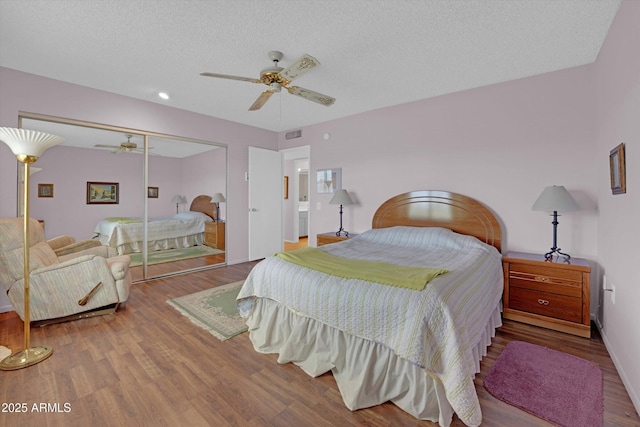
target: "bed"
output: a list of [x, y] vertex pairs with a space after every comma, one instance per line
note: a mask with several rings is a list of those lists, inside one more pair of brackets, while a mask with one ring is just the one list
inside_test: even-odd
[[440, 191], [417, 191], [394, 196], [380, 206], [374, 216], [371, 229], [348, 240], [310, 250], [323, 252], [323, 256], [354, 259], [365, 262], [383, 262], [408, 267], [426, 267], [447, 270], [430, 280], [421, 291], [372, 282], [359, 278], [343, 278], [304, 267], [276, 256], [266, 258], [253, 268], [243, 285], [237, 299], [239, 312], [246, 320], [253, 346], [257, 352], [278, 354], [278, 363], [293, 362], [313, 377], [332, 372], [346, 406], [352, 411], [390, 401], [415, 417], [449, 426], [455, 413], [467, 426], [481, 425], [482, 416], [473, 380], [497, 327], [501, 326], [501, 301], [503, 282], [501, 263], [501, 228], [497, 217], [480, 202], [462, 195]]
[[[147, 245], [148, 251], [152, 251], [190, 247], [204, 244], [204, 223], [216, 220], [216, 206], [211, 200], [211, 196], [201, 195], [193, 199], [188, 212], [181, 212], [171, 216], [149, 218], [147, 228]], [[94, 238], [98, 239], [102, 244], [116, 248], [119, 255], [138, 252], [142, 252], [144, 235], [144, 223], [142, 217], [113, 217], [100, 220], [94, 229]]]

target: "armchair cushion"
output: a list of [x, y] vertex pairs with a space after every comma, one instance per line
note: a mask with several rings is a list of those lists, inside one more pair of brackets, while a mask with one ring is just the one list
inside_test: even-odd
[[[58, 262], [58, 258], [53, 250], [49, 245], [44, 242], [39, 242], [29, 248], [29, 269], [31, 272]], [[24, 277], [24, 262], [23, 247], [18, 247], [5, 253], [6, 261], [5, 265], [6, 269], [2, 274], [8, 278], [8, 280], [3, 280], [4, 286]]]

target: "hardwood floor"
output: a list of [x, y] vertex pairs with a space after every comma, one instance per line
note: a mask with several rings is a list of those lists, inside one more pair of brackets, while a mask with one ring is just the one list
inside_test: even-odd
[[[51, 358], [29, 368], [0, 373], [0, 402], [5, 410], [11, 404], [26, 403], [26, 413], [0, 412], [0, 425], [8, 427], [31, 425], [54, 426], [313, 426], [433, 426], [437, 424], [416, 419], [389, 403], [351, 413], [344, 405], [332, 375], [326, 374], [314, 379], [292, 364], [278, 365], [275, 355], [260, 354], [254, 350], [246, 333], [222, 343], [192, 323], [167, 304], [165, 300], [208, 288], [244, 279], [256, 262], [229, 266], [137, 284], [132, 287], [129, 303], [115, 314], [32, 329], [31, 340], [33, 345], [46, 344], [55, 348]], [[596, 332], [590, 340], [506, 320], [490, 346], [475, 380], [486, 426], [549, 426], [546, 422], [497, 400], [484, 390], [483, 379], [507, 343], [518, 340], [539, 344], [584, 358], [600, 366], [604, 379], [605, 426], [640, 426], [640, 419], [635, 411], [601, 339]], [[14, 313], [0, 314], [0, 344], [16, 350], [22, 347], [22, 323]], [[458, 427], [464, 425], [455, 417], [452, 425]]]
[[284, 251], [289, 251], [308, 246], [308, 237], [300, 237], [297, 243], [291, 242], [284, 242]]

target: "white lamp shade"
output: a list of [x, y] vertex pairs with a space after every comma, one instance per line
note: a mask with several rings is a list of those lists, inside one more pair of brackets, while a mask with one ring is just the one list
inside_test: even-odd
[[578, 204], [564, 186], [557, 186], [553, 185], [545, 188], [534, 204], [531, 210], [552, 212], [555, 211], [573, 211], [581, 209]]
[[182, 203], [186, 203], [186, 196], [176, 195], [172, 198], [172, 203], [180, 204]]
[[212, 196], [212, 201], [217, 203], [224, 202], [226, 201], [224, 196], [220, 193], [215, 193], [213, 197]]
[[349, 205], [353, 204], [353, 202], [348, 193], [347, 190], [343, 189], [338, 189], [334, 194], [332, 198], [329, 203], [333, 205]]
[[61, 137], [42, 132], [23, 129], [0, 127], [0, 140], [7, 144], [16, 156], [30, 156], [38, 158], [50, 147], [63, 143], [65, 139]]

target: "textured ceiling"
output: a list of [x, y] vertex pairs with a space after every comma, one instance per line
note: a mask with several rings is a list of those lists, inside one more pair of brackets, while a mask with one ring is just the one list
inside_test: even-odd
[[[0, 65], [10, 68], [276, 131], [282, 131], [399, 104], [594, 62], [621, 1], [617, 0], [470, 0], [464, 1], [338, 0], [233, 0], [188, 1], [180, 0], [43, 0], [0, 0]], [[257, 78], [262, 68], [272, 65], [266, 54], [272, 49], [284, 52], [283, 67], [307, 52], [318, 59], [322, 65], [299, 78], [294, 84], [335, 97], [336, 103], [328, 108], [281, 91], [259, 111], [246, 111], [265, 87], [254, 83], [201, 77], [199, 72], [211, 72]], [[156, 95], [161, 90], [171, 94], [170, 101], [161, 101]]]

